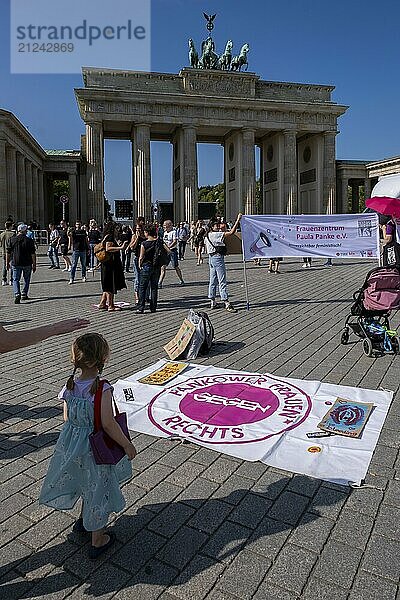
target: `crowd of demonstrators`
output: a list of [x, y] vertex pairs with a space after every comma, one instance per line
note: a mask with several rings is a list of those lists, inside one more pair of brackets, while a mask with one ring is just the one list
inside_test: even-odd
[[[170, 219], [160, 223], [146, 223], [144, 217], [138, 217], [133, 231], [128, 225], [120, 225], [112, 221], [105, 223], [102, 229], [92, 218], [87, 226], [78, 219], [72, 227], [63, 219], [57, 228], [53, 223], [49, 223], [48, 240], [49, 269], [60, 269], [60, 255], [65, 265], [64, 271], [69, 273], [69, 284], [75, 284], [79, 262], [82, 282], [86, 282], [86, 272], [100, 268], [102, 292], [99, 309], [113, 312], [120, 309], [114, 302], [117, 292], [127, 287], [124, 273], [129, 272], [132, 263], [134, 275], [133, 289], [137, 313], [144, 312], [146, 303], [150, 303], [150, 313], [157, 310], [158, 290], [162, 289], [167, 266], [171, 265], [177, 275], [180, 285], [185, 285], [179, 262], [185, 260], [185, 252], [189, 242], [195, 253], [198, 265], [202, 265], [204, 252], [208, 252], [210, 269], [209, 296], [214, 308], [217, 287], [227, 310], [234, 311], [228, 298], [224, 257], [215, 246], [225, 247], [225, 237], [234, 234], [238, 225], [238, 219], [229, 232], [223, 219], [212, 220], [208, 228], [202, 220], [191, 224], [181, 221], [175, 227]], [[31, 274], [36, 270], [36, 258], [35, 243], [26, 224], [20, 224], [16, 233], [12, 221], [6, 223], [6, 229], [0, 237], [4, 260], [3, 269], [3, 285], [7, 285], [7, 271], [11, 270], [11, 280], [14, 286], [15, 303], [27, 299]], [[99, 263], [94, 250], [96, 245], [102, 243], [109, 259]], [[163, 260], [155, 261], [157, 241], [164, 252]], [[26, 283], [20, 292], [21, 275]]]

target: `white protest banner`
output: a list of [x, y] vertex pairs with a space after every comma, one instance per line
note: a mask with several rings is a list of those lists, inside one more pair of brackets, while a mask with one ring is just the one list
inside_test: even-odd
[[241, 222], [244, 260], [265, 257], [318, 257], [363, 258], [370, 259], [379, 257], [379, 229], [378, 216], [374, 213], [364, 213], [360, 214], [326, 215], [243, 215]]
[[[260, 461], [268, 465], [341, 484], [358, 483], [364, 478], [392, 399], [392, 392], [371, 390], [323, 383], [316, 381], [305, 381], [192, 364], [165, 386], [148, 385], [137, 381], [167, 363], [162, 360], [148, 368], [116, 383], [114, 392], [119, 408], [127, 414], [129, 429], [146, 434], [162, 437], [178, 436], [210, 449], [249, 461]], [[337, 424], [336, 430], [345, 429], [355, 431], [363, 425], [360, 437], [334, 434], [319, 427], [331, 408], [330, 419]], [[373, 410], [365, 413], [365, 404], [373, 404]]]

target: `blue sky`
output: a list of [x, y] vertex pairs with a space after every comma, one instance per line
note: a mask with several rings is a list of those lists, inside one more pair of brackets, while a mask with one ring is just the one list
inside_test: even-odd
[[[399, 40], [400, 4], [394, 0], [382, 0], [378, 3], [371, 0], [338, 0], [331, 2], [316, 0], [283, 0], [276, 2], [261, 0], [220, 0], [213, 2], [206, 0], [153, 0], [151, 36], [152, 46], [152, 70], [175, 73], [187, 64], [187, 39], [192, 36], [198, 48], [206, 33], [203, 12], [217, 13], [213, 35], [218, 51], [222, 52], [227, 39], [233, 39], [236, 48], [246, 42], [250, 44], [249, 69], [267, 80], [336, 85], [334, 100], [351, 108], [339, 121], [340, 134], [337, 138], [337, 158], [375, 160], [400, 154], [400, 116]], [[85, 131], [77, 109], [73, 91], [74, 87], [82, 87], [81, 75], [11, 75], [9, 47], [9, 0], [0, 0], [0, 107], [13, 112], [45, 148], [79, 148], [79, 135]], [[106, 192], [109, 199], [131, 197], [131, 156], [129, 142], [106, 142]], [[152, 148], [153, 199], [168, 200], [171, 192], [171, 151], [169, 143], [153, 143]], [[204, 185], [222, 181], [222, 147], [201, 144], [199, 148], [199, 184]], [[130, 68], [128, 55], [125, 68]]]

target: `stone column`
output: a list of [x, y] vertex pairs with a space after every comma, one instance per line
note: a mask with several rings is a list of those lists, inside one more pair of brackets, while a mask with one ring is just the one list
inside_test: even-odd
[[[78, 216], [78, 196], [77, 177], [77, 173], [68, 173], [69, 189], [69, 202], [67, 206], [68, 213], [69, 219], [68, 217], [68, 222], [73, 223], [77, 220]], [[102, 225], [102, 222], [98, 222], [99, 225]]]
[[351, 202], [352, 208], [352, 213], [358, 213], [359, 209], [359, 185], [358, 181], [353, 181], [351, 185], [352, 191], [352, 198]]
[[283, 130], [284, 144], [284, 201], [286, 205], [286, 214], [297, 214], [298, 198], [298, 187], [297, 164], [297, 146], [296, 131], [292, 130]]
[[255, 130], [245, 128], [242, 132], [242, 201], [245, 214], [256, 214], [257, 211], [256, 206], [255, 171]]
[[[8, 199], [7, 208], [5, 217], [7, 217], [9, 213], [15, 213], [15, 208], [17, 205], [17, 166], [16, 149], [12, 146], [8, 146], [6, 152], [7, 150], [7, 193]], [[1, 219], [0, 224], [3, 227], [3, 222]], [[3, 210], [2, 213], [3, 216]]]
[[343, 213], [347, 213], [348, 211], [348, 178], [344, 177], [341, 182], [341, 209]]
[[21, 153], [17, 152], [17, 191], [16, 214], [12, 215], [16, 221], [21, 221], [26, 210], [26, 185], [25, 162], [25, 158]]
[[7, 171], [6, 148], [6, 144], [5, 140], [0, 140], [0, 225], [2, 229], [4, 225], [3, 225], [7, 217], [8, 204], [7, 183]]
[[31, 215], [32, 211], [33, 196], [32, 173], [32, 164], [27, 158], [25, 161], [25, 167], [26, 189], [26, 198], [25, 209], [24, 213], [21, 218], [25, 223], [28, 219], [28, 214]]
[[44, 181], [44, 174], [42, 170], [38, 170], [38, 219], [39, 229], [45, 228], [45, 204]]
[[324, 141], [323, 178], [323, 206], [325, 214], [336, 214], [336, 171], [335, 148], [335, 144], [336, 132], [324, 132], [323, 137]]
[[184, 196], [184, 214], [183, 219], [187, 221], [189, 224], [193, 221], [197, 221], [198, 217], [198, 176], [196, 134], [196, 129], [192, 126], [183, 126], [183, 168], [181, 172], [183, 176]]
[[132, 148], [133, 152], [132, 158], [133, 166], [133, 187], [134, 193], [133, 197], [135, 210], [134, 211], [136, 217], [143, 216], [146, 220], [150, 220], [152, 216], [151, 211], [151, 173], [150, 150], [150, 126], [146, 124], [141, 124], [134, 127]]
[[366, 177], [364, 181], [365, 199], [367, 199], [371, 197], [371, 179], [370, 181], [369, 177]]
[[32, 167], [32, 211], [30, 215], [30, 218], [35, 221], [38, 221], [39, 215], [39, 189], [38, 168], [35, 164]]
[[102, 122], [91, 122], [86, 124], [87, 156], [88, 199], [87, 206], [83, 206], [81, 218], [86, 221], [93, 217], [100, 225], [104, 220], [104, 154], [103, 131]]

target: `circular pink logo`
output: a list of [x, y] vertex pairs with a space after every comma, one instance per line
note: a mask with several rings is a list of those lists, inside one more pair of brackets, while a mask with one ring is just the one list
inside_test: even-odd
[[240, 444], [264, 440], [299, 426], [307, 417], [311, 409], [311, 400], [305, 392], [289, 383], [266, 375], [225, 373], [217, 375], [197, 377], [163, 390], [151, 402], [148, 409], [149, 418], [158, 429], [170, 435], [178, 435], [211, 444]]
[[213, 425], [231, 426], [260, 421], [272, 415], [279, 406], [279, 401], [275, 394], [269, 389], [264, 389], [248, 384], [231, 383], [231, 384], [218, 383], [207, 387], [204, 391], [200, 390], [187, 394], [181, 401], [179, 407], [181, 412], [189, 418]]

